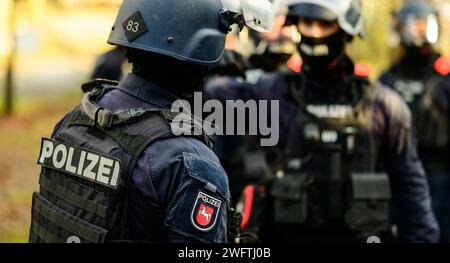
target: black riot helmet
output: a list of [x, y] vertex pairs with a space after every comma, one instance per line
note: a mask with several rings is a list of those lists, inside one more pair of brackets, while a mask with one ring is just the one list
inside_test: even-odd
[[[178, 60], [199, 65], [212, 65], [218, 62], [223, 55], [225, 44], [225, 36], [229, 31], [231, 25], [237, 23], [242, 28], [244, 24], [256, 30], [270, 30], [270, 4], [268, 0], [262, 1], [263, 7], [256, 7], [253, 0], [124, 0], [121, 7], [110, 35], [108, 43], [142, 51], [146, 51], [174, 58]], [[229, 7], [237, 7], [232, 11]]]
[[419, 47], [425, 44], [434, 44], [438, 41], [440, 32], [440, 26], [438, 20], [439, 15], [437, 9], [427, 2], [421, 1], [410, 1], [403, 6], [395, 15], [396, 21], [396, 30], [399, 35], [402, 44], [409, 46], [414, 46]]
[[219, 21], [219, 13], [222, 8], [220, 0], [162, 0], [125, 0], [121, 7], [109, 38], [108, 43], [163, 55], [187, 62], [204, 65], [213, 64], [219, 61], [223, 53], [227, 28], [221, 28]]

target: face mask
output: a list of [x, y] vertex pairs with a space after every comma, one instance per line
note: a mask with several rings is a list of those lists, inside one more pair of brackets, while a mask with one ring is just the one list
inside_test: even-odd
[[346, 37], [345, 33], [341, 29], [338, 32], [330, 36], [323, 38], [315, 38], [304, 36], [303, 35], [299, 44], [298, 47], [299, 52], [303, 60], [305, 70], [312, 72], [318, 72], [318, 73], [329, 70], [332, 65], [336, 63], [344, 56], [345, 45], [346, 41]]
[[432, 52], [432, 48], [429, 44], [425, 44], [422, 46], [417, 46], [419, 47], [413, 46], [406, 46], [405, 49], [405, 58], [410, 62], [415, 63], [415, 62], [419, 63], [429, 57], [429, 56]]

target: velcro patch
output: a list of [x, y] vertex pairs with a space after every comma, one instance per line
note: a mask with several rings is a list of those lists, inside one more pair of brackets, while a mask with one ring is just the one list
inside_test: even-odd
[[191, 222], [196, 229], [203, 232], [207, 232], [214, 228], [221, 208], [222, 201], [207, 194], [201, 191], [199, 191], [194, 203], [191, 215]]
[[144, 21], [143, 17], [139, 11], [138, 11], [132, 15], [122, 23], [123, 29], [125, 34], [127, 38], [130, 43], [143, 34], [149, 31], [147, 26]]
[[362, 77], [369, 77], [371, 73], [371, 69], [369, 65], [363, 64], [355, 64], [354, 68], [354, 72], [355, 76]]
[[440, 74], [443, 76], [445, 76], [448, 74], [450, 74], [450, 56], [441, 56], [435, 63], [435, 70]]
[[301, 57], [294, 55], [288, 60], [287, 64], [290, 69], [296, 73], [300, 73], [302, 69], [303, 62], [301, 58]]
[[72, 175], [81, 178], [115, 189], [117, 188], [120, 182], [121, 166], [120, 160], [106, 156], [87, 150], [64, 143], [56, 142], [52, 140], [43, 138], [42, 141], [38, 164], [48, 168]]

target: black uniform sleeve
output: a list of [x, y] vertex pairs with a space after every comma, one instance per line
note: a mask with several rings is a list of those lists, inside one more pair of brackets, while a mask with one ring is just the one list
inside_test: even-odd
[[386, 123], [385, 136], [386, 139], [383, 145], [384, 164], [390, 176], [394, 210], [395, 220], [399, 228], [399, 237], [401, 242], [438, 242], [439, 236], [439, 228], [432, 212], [429, 189], [425, 173], [417, 153], [416, 140], [412, 125], [411, 115], [409, 109], [399, 96], [385, 88], [379, 88], [379, 99], [384, 111]]
[[168, 230], [168, 241], [176, 243], [196, 242], [215, 243], [227, 243], [227, 212], [230, 196], [227, 176], [213, 152], [199, 141], [189, 138], [176, 138], [158, 142], [151, 146], [150, 167], [151, 176], [156, 186], [160, 202], [165, 211], [164, 223]]

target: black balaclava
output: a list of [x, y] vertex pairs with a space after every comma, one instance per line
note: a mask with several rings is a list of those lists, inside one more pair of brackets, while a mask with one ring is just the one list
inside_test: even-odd
[[127, 49], [127, 56], [132, 66], [132, 73], [143, 78], [152, 83], [160, 87], [168, 90], [174, 93], [181, 98], [188, 99], [192, 97], [194, 92], [202, 90], [205, 78], [208, 71], [208, 67], [185, 62], [166, 56], [161, 55], [154, 53], [142, 51], [134, 49]]
[[350, 79], [354, 71], [354, 63], [346, 56], [345, 51], [346, 44], [352, 38], [340, 29], [335, 33], [327, 37], [321, 38], [315, 38], [303, 36], [298, 46], [299, 52], [303, 60], [303, 73], [306, 78], [304, 82], [305, 92], [306, 99], [310, 102], [315, 103], [343, 103], [347, 101], [353, 101], [352, 94], [352, 87]]
[[258, 32], [251, 30], [249, 33], [251, 39], [253, 39], [255, 46], [259, 49], [261, 45], [265, 46], [265, 49], [263, 53], [257, 52], [249, 57], [249, 62], [252, 69], [261, 69], [267, 72], [272, 72], [277, 71], [284, 66], [286, 66], [287, 63], [292, 56], [293, 51], [289, 51], [283, 50], [283, 46], [288, 46], [292, 44], [292, 40], [280, 36], [276, 41], [272, 41], [266, 40]]
[[265, 71], [269, 72], [273, 72], [276, 71], [282, 66], [286, 65], [289, 60], [292, 56], [292, 54], [276, 53], [272, 53], [268, 51], [267, 51], [260, 55], [254, 55], [250, 56], [250, 62], [253, 68], [260, 68]]
[[345, 48], [348, 37], [344, 31], [340, 30], [332, 35], [322, 38], [315, 38], [304, 36], [302, 35], [301, 41], [297, 47], [300, 54], [303, 60], [304, 71], [310, 75], [323, 75], [334, 68], [345, 55]]
[[414, 79], [421, 79], [433, 68], [433, 64], [437, 56], [438, 56], [430, 44], [425, 44], [421, 46], [412, 46], [404, 45], [404, 54], [400, 62], [400, 68], [405, 76]]

